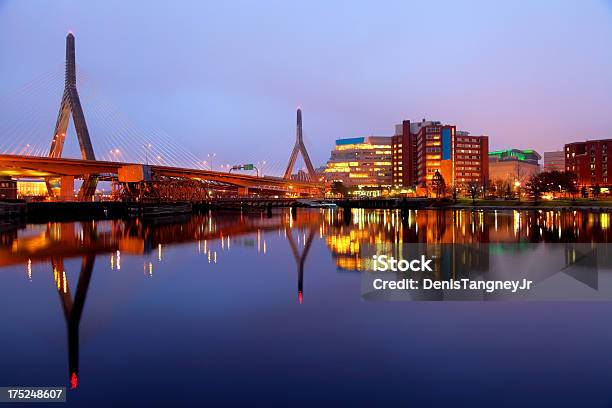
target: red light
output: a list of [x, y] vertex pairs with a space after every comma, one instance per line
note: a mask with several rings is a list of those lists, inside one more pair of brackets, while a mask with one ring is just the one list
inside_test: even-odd
[[76, 372], [73, 372], [70, 381], [70, 388], [72, 389], [76, 389], [78, 385], [78, 378]]
[[302, 296], [302, 291], [298, 291], [298, 298], [299, 304], [302, 304], [303, 294]]

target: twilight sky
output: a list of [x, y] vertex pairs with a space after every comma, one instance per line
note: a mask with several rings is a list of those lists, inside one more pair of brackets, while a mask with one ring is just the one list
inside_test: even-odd
[[[304, 112], [304, 130], [307, 147], [316, 166], [324, 164], [336, 138], [370, 135], [392, 135], [394, 124], [404, 119], [433, 119], [456, 125], [460, 129], [490, 136], [491, 148], [534, 148], [540, 151], [558, 149], [568, 141], [612, 137], [612, 0], [468, 1], [174, 1], [134, 1], [0, 0], [0, 95], [11, 92], [36, 77], [63, 65], [65, 35], [70, 29], [75, 33], [78, 65], [101, 96], [142, 129], [161, 129], [204, 161], [206, 153], [216, 152], [219, 162], [233, 163], [265, 159], [282, 167], [287, 160], [294, 141], [295, 108], [300, 105]], [[52, 120], [40, 130], [51, 135], [62, 86], [58, 83], [57, 98], [47, 101]], [[88, 116], [88, 99], [82, 94], [84, 109]]]

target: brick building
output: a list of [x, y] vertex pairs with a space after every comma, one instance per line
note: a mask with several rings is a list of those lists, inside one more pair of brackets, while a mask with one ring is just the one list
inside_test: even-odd
[[601, 140], [589, 140], [585, 142], [575, 142], [564, 145], [565, 161], [565, 169], [576, 173], [578, 180], [578, 184], [582, 186], [595, 186], [606, 187], [610, 186], [610, 180], [608, 177], [608, 153], [612, 148], [612, 139], [605, 139]]
[[488, 180], [488, 136], [472, 136], [467, 132], [457, 131], [455, 125], [445, 125], [437, 121], [423, 121], [414, 123], [403, 121], [401, 125], [396, 125], [395, 134], [392, 138], [392, 180], [395, 188], [406, 187], [416, 187], [430, 184], [435, 172], [439, 171], [447, 185], [463, 185], [470, 182], [485, 184]]

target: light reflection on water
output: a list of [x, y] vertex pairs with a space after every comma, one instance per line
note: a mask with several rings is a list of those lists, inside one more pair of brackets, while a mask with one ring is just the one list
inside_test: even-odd
[[[385, 306], [385, 317], [359, 301], [359, 275], [349, 271], [367, 269], [372, 245], [380, 252], [393, 251], [401, 243], [447, 243], [612, 242], [609, 213], [543, 211], [389, 210], [354, 210], [349, 215], [340, 210], [297, 210], [296, 214], [285, 210], [268, 217], [263, 213], [214, 213], [153, 221], [131, 220], [112, 220], [15, 226], [0, 233], [0, 285], [6, 289], [2, 304], [7, 346], [0, 356], [9, 368], [1, 373], [0, 384], [20, 384], [63, 385], [74, 388], [72, 398], [84, 401], [95, 395], [93, 390], [110, 381], [104, 364], [125, 370], [128, 361], [133, 374], [124, 385], [143, 390], [149, 364], [147, 359], [162, 359], [162, 370], [181, 370], [182, 380], [166, 373], [161, 376], [165, 384], [197, 384], [195, 376], [211, 379], [211, 365], [222, 378], [235, 378], [236, 363], [231, 357], [236, 347], [246, 347], [253, 353], [273, 353], [246, 357], [248, 361], [262, 359], [299, 377], [266, 343], [272, 331], [284, 339], [277, 347], [307, 342], [309, 350], [324, 369], [333, 352], [360, 353], [340, 334], [329, 334], [329, 341], [337, 342], [338, 351], [320, 338], [299, 337], [304, 324], [315, 325], [321, 333], [336, 329], [339, 318], [347, 334], [370, 330], [368, 344], [377, 348], [376, 332], [405, 336], [409, 327], [394, 328], [391, 317], [409, 317], [427, 327], [431, 319], [446, 320], [449, 316], [408, 304]], [[209, 344], [211, 334], [221, 339], [211, 349], [217, 356], [204, 352], [211, 361], [197, 355], [202, 344]], [[383, 320], [365, 329], [352, 313]], [[275, 378], [283, 373], [261, 369], [258, 374]], [[523, 330], [520, 322], [514, 321], [505, 330]], [[109, 343], [121, 350], [119, 355], [108, 354]], [[57, 338], [67, 337], [68, 352], [58, 343]], [[514, 320], [515, 308], [500, 311]], [[229, 315], [243, 326], [239, 330], [227, 319]], [[215, 358], [224, 355], [229, 361], [228, 368]], [[305, 299], [305, 279], [311, 293], [318, 294]], [[237, 330], [249, 335], [248, 339], [234, 338]], [[468, 334], [459, 328], [454, 334], [459, 339]], [[434, 340], [422, 334], [422, 345]], [[44, 369], [39, 369], [39, 360], [48, 361]], [[612, 337], [612, 331], [606, 331], [601, 339]], [[219, 391], [231, 386], [222, 381]], [[167, 354], [166, 359], [157, 354], [163, 349]], [[297, 357], [307, 368], [309, 362]], [[112, 337], [126, 332], [131, 336]], [[416, 309], [425, 314], [411, 315]], [[388, 367], [394, 374], [399, 368]]]

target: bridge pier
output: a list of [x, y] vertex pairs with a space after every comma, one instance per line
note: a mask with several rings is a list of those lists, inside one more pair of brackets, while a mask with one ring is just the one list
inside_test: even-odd
[[62, 176], [60, 179], [60, 199], [63, 201], [74, 201], [74, 176]]
[[248, 187], [239, 187], [238, 190], [238, 195], [241, 197], [248, 197], [248, 192], [249, 194]]

